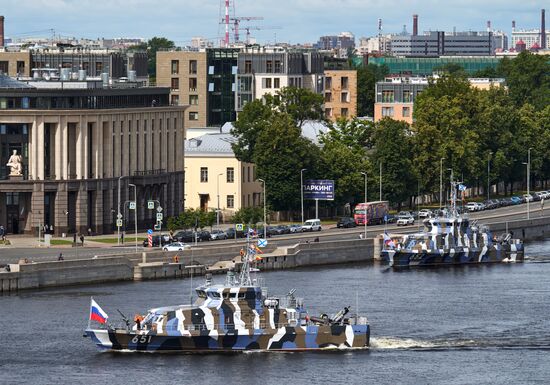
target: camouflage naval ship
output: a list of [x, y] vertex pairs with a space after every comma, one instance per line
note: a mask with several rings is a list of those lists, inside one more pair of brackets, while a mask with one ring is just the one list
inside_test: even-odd
[[522, 262], [524, 258], [524, 246], [522, 240], [512, 238], [512, 233], [505, 234], [498, 237], [493, 235], [487, 226], [477, 224], [477, 220], [471, 223], [467, 215], [459, 215], [456, 209], [456, 192], [457, 182], [451, 182], [452, 190], [451, 208], [448, 215], [425, 219], [423, 223], [425, 228], [423, 232], [404, 236], [403, 242], [397, 245], [388, 235], [384, 233], [384, 246], [380, 253], [381, 259], [395, 269], [426, 266], [442, 266], [493, 263], [505, 263]]
[[[212, 284], [211, 276], [207, 276], [205, 284], [196, 288], [197, 299], [193, 305], [182, 305], [153, 308], [131, 328], [129, 320], [125, 317], [126, 327], [114, 327], [108, 321], [108, 316], [93, 299], [90, 309], [90, 321], [85, 333], [101, 350], [151, 352], [231, 352], [254, 351], [308, 351], [327, 349], [369, 348], [370, 328], [366, 317], [357, 315], [348, 316], [351, 307], [345, 307], [333, 316], [323, 314], [318, 317], [310, 316], [305, 308], [303, 299], [296, 297], [294, 288], [285, 297], [269, 296], [261, 278], [250, 279], [250, 261], [251, 253], [247, 251], [239, 275], [230, 270], [223, 285]], [[100, 328], [91, 328], [91, 320], [100, 323]]]

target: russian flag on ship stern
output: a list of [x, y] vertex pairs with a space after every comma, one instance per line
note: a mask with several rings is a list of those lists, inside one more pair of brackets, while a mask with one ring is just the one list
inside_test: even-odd
[[93, 298], [91, 298], [90, 313], [90, 318], [88, 319], [104, 324], [107, 322], [108, 316], [106, 312], [97, 304]]

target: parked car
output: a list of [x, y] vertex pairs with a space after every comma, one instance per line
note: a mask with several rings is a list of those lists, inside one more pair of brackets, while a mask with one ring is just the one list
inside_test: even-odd
[[347, 217], [343, 217], [339, 219], [336, 225], [337, 225], [337, 228], [347, 228], [356, 227], [356, 224], [354, 218]]
[[529, 202], [533, 202], [533, 200], [534, 200], [532, 195], [530, 194], [523, 194], [523, 197], [527, 203], [527, 201]]
[[275, 228], [277, 232], [277, 234], [289, 234], [290, 232], [290, 227], [287, 225], [279, 225]]
[[188, 243], [194, 242], [195, 238], [194, 233], [193, 231], [185, 230], [176, 233], [173, 237], [174, 240], [178, 242], [190, 242]]
[[214, 230], [211, 232], [210, 233], [210, 239], [213, 240], [224, 240], [228, 238], [226, 233], [224, 231], [217, 229], [219, 230]]
[[432, 210], [426, 209], [421, 209], [418, 213], [418, 217], [421, 218], [429, 218], [433, 216], [433, 214]]
[[471, 212], [479, 211], [479, 210], [477, 202], [468, 202], [465, 206], [466, 209]]
[[302, 231], [320, 231], [322, 230], [321, 223], [319, 219], [309, 219], [311, 220], [306, 220], [302, 226]]
[[408, 214], [406, 215], [399, 215], [397, 221], [397, 226], [401, 226], [412, 225], [414, 224], [414, 218], [412, 215]]
[[395, 215], [391, 214], [387, 214], [386, 219], [388, 220], [385, 222], [390, 223], [395, 223], [397, 221], [397, 217]]
[[236, 231], [235, 228], [232, 227], [225, 231], [228, 239], [243, 238], [247, 237], [246, 236], [246, 233], [243, 231]]
[[541, 192], [544, 194], [544, 199], [550, 198], [550, 191], [545, 191], [547, 190]]
[[199, 230], [201, 231], [197, 231], [197, 240], [200, 241], [210, 241], [211, 239], [211, 235], [209, 231], [205, 230]]
[[181, 242], [175, 242], [164, 246], [163, 249], [165, 251], [182, 251], [182, 250], [191, 248], [191, 245]]
[[[152, 247], [156, 247], [163, 246], [172, 242], [169, 235], [165, 234], [161, 235], [154, 235], [152, 238]], [[148, 247], [148, 239], [146, 238], [143, 242], [143, 247]]]
[[520, 197], [516, 196], [512, 196], [510, 199], [512, 205], [515, 205], [523, 203], [523, 201]]
[[294, 224], [289, 226], [290, 233], [298, 233], [302, 231], [302, 227], [303, 226]]
[[268, 238], [274, 235], [276, 235], [278, 234], [275, 227], [271, 226], [266, 226], [265, 229], [265, 234], [264, 232], [264, 228], [258, 229], [257, 232], [257, 236], [263, 238]]

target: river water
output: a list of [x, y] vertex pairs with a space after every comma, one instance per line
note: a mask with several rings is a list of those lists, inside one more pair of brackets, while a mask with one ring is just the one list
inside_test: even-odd
[[532, 256], [525, 264], [499, 265], [395, 272], [377, 264], [344, 265], [263, 273], [271, 293], [285, 293], [292, 288], [297, 288], [296, 295], [303, 296], [310, 314], [325, 312], [332, 313], [347, 305], [355, 306], [357, 294], [360, 311], [368, 316], [372, 329], [370, 350], [326, 353], [255, 353], [228, 355], [186, 355], [118, 354], [99, 352], [88, 338], [81, 337], [87, 322], [90, 295], [94, 297], [114, 320], [117, 308], [129, 315], [156, 306], [188, 302], [190, 289], [199, 282], [187, 279], [53, 289], [0, 297], [0, 384], [165, 384], [301, 384], [306, 383], [355, 384], [366, 383], [391, 384], [550, 384], [550, 262], [550, 240], [530, 245], [527, 253]]

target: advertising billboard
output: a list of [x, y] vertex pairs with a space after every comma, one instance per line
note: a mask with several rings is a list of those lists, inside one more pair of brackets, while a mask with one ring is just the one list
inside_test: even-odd
[[303, 193], [304, 199], [315, 200], [315, 199], [322, 200], [334, 200], [334, 180], [305, 180], [303, 187]]

